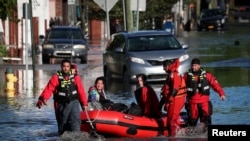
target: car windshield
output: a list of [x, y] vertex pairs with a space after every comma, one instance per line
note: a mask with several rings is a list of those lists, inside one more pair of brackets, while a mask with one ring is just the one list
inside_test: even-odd
[[206, 18], [215, 17], [223, 15], [223, 11], [219, 9], [215, 10], [203, 10], [201, 13], [201, 18]]
[[48, 34], [48, 39], [83, 39], [83, 36], [80, 30], [74, 29], [52, 29]]
[[153, 36], [137, 37], [129, 38], [128, 41], [128, 51], [150, 51], [163, 50], [167, 50], [180, 49], [181, 47], [180, 43], [178, 42], [174, 36], [165, 35], [163, 36]]

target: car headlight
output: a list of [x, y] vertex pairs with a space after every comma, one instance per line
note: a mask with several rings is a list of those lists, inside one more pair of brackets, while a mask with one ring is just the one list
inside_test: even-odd
[[43, 48], [54, 48], [54, 45], [52, 44], [45, 44], [44, 43]]
[[144, 60], [140, 58], [131, 57], [130, 59], [132, 60], [130, 61], [141, 64], [145, 64]]
[[189, 55], [187, 54], [183, 55], [179, 58], [180, 63], [181, 62], [182, 62], [188, 59], [189, 59]]
[[81, 44], [77, 45], [74, 45], [73, 48], [78, 49], [76, 48], [80, 48], [83, 49], [87, 47], [84, 45], [79, 45]]

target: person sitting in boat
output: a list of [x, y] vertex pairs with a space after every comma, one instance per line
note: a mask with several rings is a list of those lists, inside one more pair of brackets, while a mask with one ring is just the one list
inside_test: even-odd
[[116, 103], [108, 99], [107, 98], [105, 92], [105, 78], [102, 76], [96, 78], [94, 86], [92, 86], [89, 88], [88, 95], [88, 104], [89, 110], [95, 110], [93, 109], [104, 110], [109, 110], [113, 111], [126, 112], [128, 108], [125, 104], [121, 103]]
[[135, 77], [137, 78], [137, 83], [139, 86], [139, 88], [134, 92], [137, 103], [140, 107], [142, 111], [144, 116], [155, 118], [159, 118], [161, 114], [161, 110], [160, 112], [158, 105], [159, 107], [159, 100], [154, 90], [147, 82], [147, 78], [145, 74], [139, 74]]
[[102, 76], [98, 77], [97, 77], [95, 81], [95, 84], [89, 88], [88, 93], [88, 101], [89, 105], [88, 103], [90, 109], [88, 110], [99, 109], [103, 109], [101, 105], [102, 100], [103, 101], [106, 101], [107, 97], [106, 99], [105, 89], [104, 91], [105, 83], [105, 78]]

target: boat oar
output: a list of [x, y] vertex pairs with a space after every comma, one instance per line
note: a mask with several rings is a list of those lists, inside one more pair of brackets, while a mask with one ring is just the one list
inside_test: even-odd
[[86, 109], [85, 111], [87, 118], [88, 121], [86, 122], [89, 122], [91, 128], [90, 135], [91, 137], [96, 138], [100, 138], [102, 137], [98, 134], [97, 133], [92, 123], [92, 121], [91, 121], [88, 113]]

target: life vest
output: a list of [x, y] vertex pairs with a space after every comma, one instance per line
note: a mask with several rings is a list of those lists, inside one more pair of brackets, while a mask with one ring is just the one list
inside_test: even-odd
[[175, 97], [186, 96], [187, 94], [186, 84], [185, 81], [181, 75], [181, 84]]
[[78, 99], [78, 95], [76, 87], [74, 83], [74, 79], [75, 75], [70, 72], [67, 81], [62, 74], [62, 72], [58, 71], [57, 75], [58, 75], [59, 82], [59, 86], [57, 87], [56, 94], [54, 94], [54, 100], [58, 102], [68, 102], [72, 100]]
[[199, 76], [198, 75], [198, 80], [196, 81], [195, 77], [191, 71], [190, 69], [187, 76], [187, 92], [188, 96], [191, 96], [198, 92], [199, 93], [205, 95], [209, 95], [210, 93], [210, 86], [208, 81], [206, 77], [206, 71], [202, 69], [201, 68], [201, 72]]
[[[178, 89], [176, 90], [178, 90], [176, 95], [174, 96], [177, 97], [183, 96], [187, 95], [186, 85], [185, 81], [182, 76], [180, 76], [181, 78], [181, 83]], [[168, 84], [167, 84], [170, 78], [171, 77], [167, 77], [166, 82], [162, 88], [161, 91], [162, 91], [161, 95], [166, 98], [168, 98], [170, 95], [170, 89], [173, 89], [169, 87]]]

